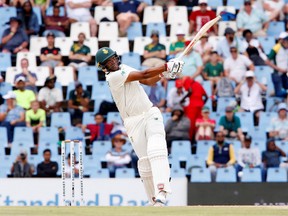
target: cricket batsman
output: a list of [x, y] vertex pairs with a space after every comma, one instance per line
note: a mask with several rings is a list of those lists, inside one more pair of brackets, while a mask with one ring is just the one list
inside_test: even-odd
[[115, 51], [107, 47], [100, 48], [96, 55], [96, 61], [98, 66], [106, 75], [106, 80], [108, 84], [115, 102], [122, 118], [130, 140], [133, 147], [138, 157], [138, 170], [150, 203], [155, 206], [164, 206], [166, 202], [166, 194], [171, 193], [170, 178], [170, 172], [164, 126], [162, 114], [159, 109], [152, 104], [144, 90], [140, 84], [152, 85], [159, 81], [165, 71], [165, 76], [175, 78], [182, 70], [184, 62], [176, 59], [171, 60], [162, 66], [147, 69], [142, 72], [121, 63], [119, 58]]

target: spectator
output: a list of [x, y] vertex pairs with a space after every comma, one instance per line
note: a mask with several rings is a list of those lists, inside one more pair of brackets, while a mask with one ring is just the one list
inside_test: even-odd
[[19, 155], [18, 155], [16, 160], [13, 164], [11, 168], [11, 173], [13, 176], [14, 177], [32, 177], [33, 173], [34, 173], [34, 169], [33, 165], [28, 162], [27, 156], [27, 152], [25, 151], [21, 151]]
[[254, 121], [255, 125], [258, 125], [260, 112], [264, 110], [264, 106], [262, 102], [262, 97], [261, 93], [266, 91], [267, 87], [261, 83], [256, 80], [255, 75], [253, 71], [248, 71], [244, 74], [246, 78], [235, 88], [235, 94], [240, 94], [241, 98], [240, 111], [251, 112], [255, 113], [254, 114]]
[[104, 122], [104, 117], [100, 113], [96, 113], [95, 116], [95, 124], [82, 125], [82, 130], [84, 134], [87, 128], [89, 130], [91, 135], [90, 138], [90, 142], [92, 143], [93, 141], [102, 140], [110, 140], [111, 130], [112, 132], [113, 126], [113, 125]]
[[86, 38], [86, 37], [84, 33], [79, 33], [78, 37], [78, 41], [73, 44], [70, 51], [69, 56], [70, 63], [69, 66], [72, 66], [74, 69], [74, 79], [77, 80], [77, 78], [76, 71], [81, 67], [87, 66], [91, 60], [91, 52], [89, 47], [83, 44]]
[[243, 147], [238, 151], [238, 155], [236, 169], [238, 180], [242, 177], [243, 173], [243, 171], [242, 173], [243, 168], [260, 168], [261, 166], [261, 158], [260, 153], [258, 148], [251, 148], [252, 137], [248, 135], [247, 134], [244, 138], [244, 140]]
[[61, 112], [62, 108], [61, 109], [61, 104], [63, 100], [63, 96], [61, 90], [55, 87], [56, 77], [57, 76], [49, 76], [51, 77], [47, 77], [43, 88], [40, 89], [38, 96], [38, 100], [40, 103], [40, 107], [45, 110], [46, 114], [49, 115], [53, 112]]
[[[208, 22], [216, 17], [216, 13], [214, 11], [210, 10], [207, 9], [207, 0], [199, 0], [198, 3], [199, 7], [200, 5], [200, 10], [192, 11], [189, 18], [189, 24], [190, 22], [189, 29], [189, 34], [195, 35], [193, 34], [195, 34]], [[214, 24], [211, 30], [210, 28], [208, 32], [211, 33], [211, 32], [213, 28], [213, 34], [217, 35], [218, 31], [218, 26]]]
[[[262, 1], [262, 6], [266, 14], [269, 18], [269, 20], [274, 21], [276, 20], [277, 21], [282, 15], [285, 4], [285, 1], [283, 0], [264, 0], [266, 1]], [[287, 4], [287, 1], [286, 2]]]
[[178, 53], [183, 51], [185, 48], [185, 35], [183, 30], [181, 29], [179, 29], [176, 34], [177, 38], [177, 41], [170, 44], [169, 53], [169, 59], [174, 58]]
[[[192, 49], [186, 54], [186, 55], [182, 57], [182, 61], [184, 61], [183, 72], [182, 74], [185, 76], [189, 76], [194, 80], [200, 82], [204, 81], [201, 75], [201, 72], [203, 68], [203, 62], [201, 57], [200, 54]], [[185, 44], [186, 48], [189, 45], [190, 41], [186, 41]], [[179, 52], [176, 56], [176, 59], [180, 54]]]
[[51, 151], [50, 149], [46, 149], [43, 151], [43, 155], [44, 161], [38, 164], [37, 167], [37, 177], [57, 177], [58, 165], [58, 163], [54, 161], [51, 161]]
[[269, 24], [269, 19], [267, 15], [260, 10], [256, 8], [252, 8], [251, 1], [252, 0], [245, 0], [244, 3], [244, 8], [240, 10], [236, 18], [237, 26], [239, 34], [243, 34], [241, 33], [246, 29], [250, 29], [256, 37], [257, 36], [266, 36], [266, 32]]
[[231, 56], [230, 48], [232, 47], [236, 47], [236, 48], [240, 53], [244, 53], [244, 51], [245, 51], [241, 41], [236, 37], [235, 36], [235, 32], [232, 28], [228, 27], [225, 30], [224, 34], [225, 38], [218, 42], [216, 50], [220, 57], [221, 57], [225, 60], [227, 58]]
[[108, 168], [110, 173], [110, 177], [114, 178], [115, 177], [116, 169], [121, 168], [127, 167], [130, 163], [131, 162], [131, 158], [130, 153], [123, 149], [123, 146], [126, 142], [125, 136], [121, 134], [116, 134], [112, 139], [112, 149], [106, 153], [105, 158], [108, 163]]
[[45, 127], [46, 125], [46, 115], [45, 110], [41, 109], [38, 101], [35, 100], [31, 102], [31, 109], [27, 111], [26, 111], [25, 115], [26, 127], [31, 127], [33, 131], [34, 143], [36, 145], [38, 145], [38, 138], [39, 132], [41, 127]]
[[174, 140], [190, 140], [190, 134], [189, 136], [190, 126], [190, 120], [185, 116], [183, 108], [181, 105], [177, 105], [173, 107], [171, 115], [171, 118], [167, 120], [167, 122], [165, 126], [166, 138], [169, 153], [171, 149], [171, 145]]
[[275, 96], [280, 97], [288, 97], [288, 79], [286, 73], [287, 73], [288, 65], [288, 60], [287, 56], [288, 48], [288, 36], [286, 36], [286, 37], [280, 40], [280, 42], [275, 45], [270, 52], [268, 56], [270, 63], [269, 65], [274, 69], [274, 73], [272, 75], [272, 79], [274, 86], [275, 92]]
[[57, 66], [63, 66], [62, 58], [60, 49], [57, 47], [55, 47], [55, 37], [54, 33], [50, 32], [46, 34], [47, 41], [49, 46], [41, 48], [41, 53], [40, 58], [41, 62], [41, 66], [48, 66], [50, 69], [51, 70]]
[[237, 83], [240, 83], [243, 79], [247, 70], [247, 68], [252, 71], [254, 71], [254, 66], [252, 62], [249, 58], [244, 55], [240, 54], [238, 54], [238, 51], [236, 47], [230, 47], [231, 57], [228, 57], [224, 62], [224, 75]]
[[44, 19], [45, 27], [45, 31], [43, 32], [43, 36], [47, 36], [48, 33], [52, 32], [55, 36], [56, 37], [66, 37], [65, 32], [68, 28], [70, 24], [69, 19], [67, 16], [60, 16], [60, 7], [55, 5], [53, 8], [53, 15], [51, 16], [45, 16]]
[[10, 24], [10, 28], [5, 29], [2, 35], [2, 52], [8, 52], [16, 54], [21, 51], [22, 52], [27, 52], [28, 50], [28, 37], [26, 33], [21, 27], [21, 20], [16, 17], [11, 17], [9, 21], [5, 24]]
[[26, 110], [30, 109], [31, 105], [31, 102], [35, 100], [36, 98], [34, 92], [30, 90], [26, 89], [25, 88], [25, 78], [22, 76], [19, 77], [15, 80], [17, 90], [14, 90], [14, 92], [16, 95], [16, 100], [17, 104]]
[[227, 106], [225, 109], [225, 116], [222, 116], [219, 121], [219, 131], [223, 132], [224, 135], [228, 138], [236, 139], [237, 138], [241, 140], [242, 141], [244, 140], [244, 136], [242, 131], [241, 126], [240, 118], [233, 113], [234, 109], [232, 106]]
[[6, 4], [6, 1], [2, 0], [0, 0], [0, 7], [7, 7], [10, 6]]
[[[66, 178], [70, 178], [71, 176], [71, 169], [72, 171], [71, 164], [70, 153], [68, 154], [66, 159], [67, 159], [65, 166], [65, 174]], [[74, 177], [78, 178], [79, 176], [79, 163], [80, 162], [76, 161], [76, 155], [74, 152]]]
[[228, 77], [221, 77], [217, 84], [216, 90], [213, 92], [219, 97], [233, 97], [235, 96], [234, 91], [234, 87], [235, 83]]
[[225, 142], [225, 134], [221, 131], [219, 131], [216, 135], [216, 144], [210, 147], [208, 154], [207, 163], [209, 169], [211, 173], [212, 180], [213, 182], [216, 180], [216, 176], [217, 168], [230, 167], [234, 165], [236, 161], [235, 157], [234, 148], [232, 144], [229, 144]]
[[201, 43], [196, 43], [194, 47], [194, 50], [200, 54], [202, 58], [204, 64], [208, 62], [210, 59], [210, 53], [211, 53], [213, 49], [212, 45], [208, 42], [208, 34], [205, 34], [201, 37], [200, 42]]
[[90, 9], [92, 5], [92, 4], [91, 0], [66, 0], [65, 3], [68, 19], [69, 17], [72, 22], [89, 22], [90, 28], [90, 33], [91, 37], [96, 37], [97, 33], [97, 25], [96, 21], [91, 15]]
[[97, 6], [113, 6], [113, 2], [110, 0], [92, 0], [92, 3]]
[[159, 32], [154, 30], [153, 32], [152, 30], [151, 36], [152, 42], [149, 44], [145, 46], [144, 51], [144, 55], [143, 53], [144, 60], [142, 64], [143, 66], [150, 67], [154, 67], [165, 64], [166, 54], [166, 49], [164, 45], [159, 43]]
[[126, 35], [127, 34], [127, 30], [133, 21], [134, 22], [138, 22], [140, 21], [139, 14], [142, 13], [146, 5], [145, 3], [139, 1], [135, 1], [121, 0], [123, 1], [115, 2], [113, 3], [114, 7], [115, 16], [117, 21], [119, 25], [119, 36], [122, 37]]
[[270, 124], [269, 137], [272, 138], [279, 140], [288, 141], [288, 126], [287, 107], [285, 103], [280, 103], [278, 106], [278, 117], [272, 119]]
[[90, 94], [88, 91], [84, 90], [82, 85], [80, 82], [76, 82], [75, 85], [75, 90], [71, 90], [69, 94], [68, 107], [68, 111], [69, 111], [74, 122], [74, 124], [76, 124], [82, 122], [83, 113], [89, 111]]
[[224, 71], [223, 65], [220, 61], [219, 63], [219, 57], [216, 51], [214, 51], [210, 53], [210, 60], [205, 66], [203, 72], [203, 76], [205, 80], [209, 80], [211, 83], [212, 94], [215, 95], [216, 95], [216, 88], [219, 81], [223, 75]]
[[187, 91], [183, 89], [185, 88], [183, 86], [183, 80], [181, 79], [179, 79], [175, 81], [175, 87], [171, 88], [167, 95], [167, 104], [166, 112], [171, 112], [173, 107], [177, 105], [188, 106], [189, 102], [189, 96]]
[[[10, 1], [10, 5], [17, 8], [18, 9], [22, 8], [21, 7], [25, 2], [25, 0], [12, 0], [14, 1]], [[31, 4], [34, 4], [34, 1], [30, 0], [29, 0]]]
[[36, 95], [37, 91], [37, 88], [35, 84], [36, 84], [37, 78], [36, 74], [30, 71], [29, 70], [29, 62], [27, 58], [23, 58], [22, 60], [21, 58], [21, 73], [16, 75], [15, 74], [14, 81], [15, 86], [16, 84], [16, 80], [20, 77], [24, 77], [25, 79], [25, 89], [30, 90], [32, 90]]
[[196, 125], [197, 131], [195, 139], [198, 140], [213, 140], [214, 138], [214, 131], [216, 124], [215, 120], [214, 120], [209, 117], [210, 111], [210, 110], [207, 106], [203, 106], [201, 114], [202, 114], [202, 118], [198, 118], [196, 121]]
[[12, 91], [10, 91], [5, 95], [2, 98], [6, 100], [6, 104], [2, 104], [0, 107], [0, 118], [1, 126], [6, 127], [7, 129], [8, 141], [8, 145], [11, 146], [13, 140], [14, 128], [16, 126], [25, 126], [25, 120], [24, 122], [25, 116], [25, 112], [23, 108], [17, 105], [16, 104], [16, 94]]
[[168, 14], [168, 8], [172, 6], [175, 6], [176, 4], [174, 0], [156, 0], [154, 4], [155, 5], [162, 6], [163, 10], [164, 20], [167, 20]]
[[147, 94], [150, 100], [153, 104], [153, 105], [158, 107], [161, 111], [164, 111], [164, 109], [166, 102], [166, 96], [164, 87], [159, 83], [155, 83], [154, 85], [150, 86], [146, 85], [142, 85], [142, 86]]
[[184, 77], [183, 80], [183, 85], [185, 90], [188, 91], [189, 95], [189, 105], [185, 107], [184, 108], [184, 112], [189, 119], [191, 124], [190, 129], [190, 138], [193, 138], [193, 140], [196, 133], [196, 120], [201, 117], [201, 114], [202, 108], [208, 99], [208, 97], [204, 89], [200, 83], [194, 80], [189, 77]]
[[40, 28], [38, 19], [36, 14], [33, 10], [33, 7], [30, 1], [25, 1], [22, 6], [21, 11], [19, 15], [19, 17], [22, 21], [22, 27], [25, 31], [28, 36], [34, 35], [38, 35]]
[[273, 138], [271, 138], [266, 141], [267, 146], [267, 150], [263, 151], [262, 154], [262, 161], [263, 165], [262, 170], [262, 181], [265, 182], [266, 180], [267, 174], [267, 170], [268, 168], [281, 167], [285, 167], [287, 166], [283, 163], [281, 163], [281, 156], [286, 157], [286, 155], [284, 151], [277, 146], [276, 147], [275, 141]]

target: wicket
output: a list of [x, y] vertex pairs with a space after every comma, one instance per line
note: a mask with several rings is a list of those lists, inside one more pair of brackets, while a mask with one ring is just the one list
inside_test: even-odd
[[[76, 205], [75, 200], [75, 161], [74, 163], [75, 157], [75, 144], [78, 144], [79, 156], [79, 170], [80, 190], [80, 205], [84, 205], [84, 198], [83, 177], [83, 149], [82, 142], [78, 140], [66, 140], [61, 142], [61, 160], [62, 170], [61, 168], [62, 174], [62, 189], [63, 205], [69, 205], [74, 206]], [[70, 146], [70, 162], [71, 174], [70, 178], [71, 182], [71, 198], [70, 202], [66, 202], [66, 172], [65, 168], [66, 150], [66, 145], [69, 144]]]

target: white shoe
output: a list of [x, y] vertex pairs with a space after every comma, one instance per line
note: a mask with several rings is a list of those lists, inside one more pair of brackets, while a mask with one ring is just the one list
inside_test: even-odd
[[155, 203], [152, 205], [156, 207], [161, 207], [165, 206], [166, 202], [166, 198], [167, 194], [166, 191], [160, 191], [156, 197], [155, 198]]

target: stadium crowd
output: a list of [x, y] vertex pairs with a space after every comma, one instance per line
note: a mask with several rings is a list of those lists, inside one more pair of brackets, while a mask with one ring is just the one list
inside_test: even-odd
[[[221, 13], [222, 20], [207, 32], [187, 55], [182, 58], [184, 62], [183, 75], [174, 80], [165, 79], [153, 86], [143, 86], [152, 103], [163, 111], [167, 142], [170, 157], [172, 177], [193, 175], [192, 169], [209, 169], [211, 176], [208, 181], [217, 181], [217, 173], [224, 169], [240, 182], [248, 175], [261, 169], [261, 181], [266, 181], [270, 168], [284, 169], [287, 182], [288, 123], [288, 2], [283, 0], [221, 0], [217, 1], [207, 0], [147, 0], [143, 1], [125, 0], [72, 0], [14, 1], [1, 1], [0, 14], [1, 19], [0, 90], [0, 177], [23, 177], [54, 177], [60, 174], [59, 143], [65, 139], [80, 139], [86, 144], [86, 155], [84, 159], [85, 175], [90, 177], [97, 176], [104, 168], [110, 177], [117, 177], [117, 171], [126, 168], [133, 170], [133, 176], [138, 177], [137, 160], [133, 151], [115, 104], [112, 99], [103, 72], [96, 66], [95, 55], [99, 47], [109, 46], [117, 52], [122, 62], [138, 70], [161, 65], [170, 59], [179, 56], [202, 26]], [[70, 166], [69, 155], [65, 166]]]

